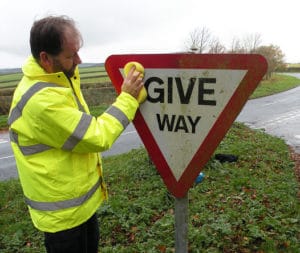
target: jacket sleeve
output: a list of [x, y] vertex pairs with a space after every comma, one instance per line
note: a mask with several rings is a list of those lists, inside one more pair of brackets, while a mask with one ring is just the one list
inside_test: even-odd
[[115, 103], [112, 104], [103, 114], [96, 118], [92, 118], [92, 120], [81, 142], [80, 141], [73, 151], [84, 152], [91, 151], [97, 149], [94, 151], [103, 151], [109, 149], [115, 141], [127, 126], [134, 118], [137, 109], [139, 105], [136, 99], [130, 95], [124, 92], [122, 92], [117, 98]]
[[41, 143], [56, 148], [60, 148], [69, 151], [84, 153], [91, 152], [100, 152], [109, 149], [122, 132], [134, 117], [137, 109], [139, 105], [136, 99], [127, 93], [122, 92], [108, 110], [98, 117], [94, 117], [77, 109], [76, 103], [72, 97], [71, 91], [67, 89], [62, 89], [48, 88], [35, 95], [30, 101], [24, 110], [23, 115], [30, 128], [31, 137], [37, 143]]

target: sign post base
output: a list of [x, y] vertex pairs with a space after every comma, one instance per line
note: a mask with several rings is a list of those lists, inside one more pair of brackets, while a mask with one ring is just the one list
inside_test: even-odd
[[175, 198], [175, 253], [187, 253], [188, 251], [188, 193], [186, 193], [186, 195], [182, 198]]

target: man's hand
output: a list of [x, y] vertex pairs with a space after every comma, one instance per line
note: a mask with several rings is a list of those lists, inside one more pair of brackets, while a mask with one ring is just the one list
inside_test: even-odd
[[140, 72], [136, 71], [136, 67], [133, 65], [128, 74], [125, 78], [121, 87], [121, 90], [127, 93], [128, 93], [137, 99], [138, 95], [144, 84], [140, 75]]

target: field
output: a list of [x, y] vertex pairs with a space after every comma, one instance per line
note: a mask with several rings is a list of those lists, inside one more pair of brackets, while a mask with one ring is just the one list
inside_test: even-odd
[[[110, 80], [106, 72], [105, 67], [101, 65], [97, 65], [86, 67], [84, 65], [79, 67], [80, 74], [81, 78], [81, 81], [83, 85], [87, 84], [108, 82]], [[18, 83], [21, 80], [22, 76], [21, 70], [15, 70], [18, 72], [12, 73], [0, 73], [0, 88], [8, 88], [15, 87]]]
[[299, 68], [300, 68], [300, 63], [294, 63], [292, 64], [288, 64], [288, 67]]
[[[81, 81], [83, 93], [89, 105], [91, 106], [100, 105], [99, 100], [102, 103], [111, 103], [111, 94], [115, 93], [113, 88], [110, 84], [110, 80], [104, 68], [103, 64], [90, 64], [88, 65], [79, 65], [79, 69], [81, 76]], [[12, 98], [13, 93], [16, 86], [19, 82], [22, 77], [21, 69], [14, 69], [12, 70], [0, 70], [0, 129], [3, 128], [3, 121], [7, 121], [1, 116], [8, 114]]]

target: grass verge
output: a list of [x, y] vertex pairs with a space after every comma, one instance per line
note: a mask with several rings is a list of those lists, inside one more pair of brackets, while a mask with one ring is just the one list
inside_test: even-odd
[[250, 99], [252, 99], [271, 95], [285, 91], [296, 87], [300, 85], [300, 79], [296, 78], [296, 77], [283, 74], [274, 74], [270, 80], [263, 80], [259, 85], [251, 96]]
[[[296, 252], [300, 252], [299, 215], [300, 206], [297, 197], [298, 186], [294, 174], [294, 164], [290, 159], [288, 147], [283, 140], [268, 135], [261, 131], [253, 131], [239, 123], [235, 123], [217, 149], [216, 153], [236, 154], [239, 158], [235, 163], [222, 163], [212, 158], [204, 169], [205, 177], [204, 181], [189, 190], [189, 252], [197, 252]], [[104, 173], [108, 186], [110, 198], [98, 211], [101, 235], [100, 252], [174, 252], [174, 199], [168, 192], [156, 170], [150, 161], [145, 149], [138, 149], [125, 154], [104, 159]], [[42, 245], [42, 234], [33, 228], [22, 195], [20, 185], [16, 179], [0, 183], [0, 251], [4, 253], [19, 252], [26, 252], [37, 253], [45, 252]]]

